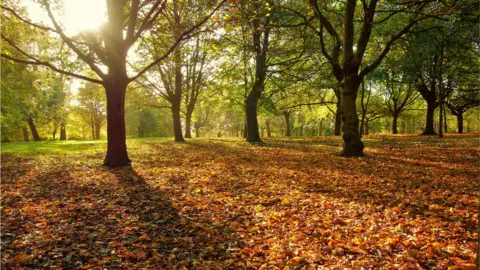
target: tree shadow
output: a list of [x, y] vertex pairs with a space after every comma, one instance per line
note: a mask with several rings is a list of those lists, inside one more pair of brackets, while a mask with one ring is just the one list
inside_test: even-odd
[[155, 190], [131, 167], [109, 170], [100, 166], [87, 168], [88, 178], [94, 174], [98, 182], [79, 179], [68, 171], [68, 167], [53, 168], [22, 183], [16, 197], [1, 196], [6, 206], [13, 210], [2, 218], [2, 266], [6, 268], [24, 267], [37, 269], [42, 268], [59, 267], [63, 269], [97, 268], [120, 269], [142, 268], [151, 269], [178, 269], [182, 268], [237, 269], [241, 267], [229, 260], [231, 245], [227, 245], [222, 229], [199, 217], [179, 215], [179, 211], [171, 201], [169, 191]]

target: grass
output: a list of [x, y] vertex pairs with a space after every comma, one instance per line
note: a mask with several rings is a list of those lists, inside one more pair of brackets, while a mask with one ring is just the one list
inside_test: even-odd
[[261, 146], [249, 144], [238, 138], [201, 138], [179, 143], [163, 138], [127, 139], [130, 157], [133, 163], [131, 168], [110, 169], [100, 166], [106, 149], [106, 141], [81, 141], [2, 144], [1, 185], [2, 241], [1, 268], [126, 269], [283, 269], [345, 269], [361, 268], [368, 269], [404, 268], [413, 269], [469, 269], [474, 266], [475, 251], [477, 247], [478, 199], [480, 192], [479, 135], [449, 135], [445, 138], [418, 136], [368, 136], [364, 138], [366, 156], [362, 158], [344, 158], [336, 155], [341, 149], [342, 142], [340, 137], [308, 138], [270, 138]]

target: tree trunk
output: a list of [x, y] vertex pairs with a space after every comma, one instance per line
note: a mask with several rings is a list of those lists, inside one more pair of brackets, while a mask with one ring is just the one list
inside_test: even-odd
[[447, 119], [448, 121], [447, 116], [447, 112], [445, 104], [443, 107], [444, 111], [444, 130], [446, 134], [448, 132], [447, 129], [448, 128], [447, 123]]
[[95, 139], [98, 140], [100, 139], [101, 125], [99, 122], [96, 122], [95, 125]]
[[181, 102], [175, 102], [175, 105], [173, 102], [171, 107], [173, 122], [174, 129], [174, 133], [175, 141], [178, 142], [183, 142], [185, 141], [182, 134], [181, 121], [180, 108], [179, 103]]
[[200, 136], [200, 129], [197, 127], [195, 127], [195, 132], [196, 138], [199, 138]]
[[95, 138], [95, 123], [93, 119], [93, 118], [92, 116], [91, 125], [91, 130], [92, 140], [95, 140], [96, 136]]
[[339, 136], [341, 135], [342, 119], [342, 98], [340, 94], [337, 96], [337, 100], [335, 118], [334, 136]]
[[29, 141], [28, 131], [26, 127], [24, 127], [23, 129], [22, 127], [24, 141], [27, 142]]
[[266, 124], [267, 136], [269, 139], [271, 136], [271, 131], [270, 120], [266, 120]]
[[125, 119], [124, 121], [125, 112], [124, 108], [125, 102], [125, 96], [127, 84], [127, 80], [112, 80], [113, 83], [104, 85], [106, 91], [107, 103], [107, 153], [103, 164], [111, 168], [116, 167], [129, 166], [131, 163], [127, 153], [126, 138]]
[[398, 115], [393, 115], [392, 128], [392, 134], [398, 134], [398, 130], [397, 126], [398, 120]]
[[350, 78], [346, 77], [345, 79], [342, 99], [343, 103], [342, 109], [343, 133], [344, 146], [341, 155], [347, 157], [356, 157], [363, 156], [364, 145], [360, 138], [359, 129], [358, 130], [359, 121], [357, 115], [356, 107], [356, 103], [357, 93], [359, 85], [358, 79], [354, 78]]
[[426, 135], [436, 135], [435, 129], [434, 126], [434, 112], [436, 107], [435, 102], [436, 101], [427, 101], [427, 107], [426, 122], [426, 126], [424, 132], [421, 134]]
[[31, 131], [32, 135], [34, 141], [40, 141], [41, 139], [38, 132], [33, 120], [32, 117], [29, 117], [27, 120], [29, 126]]
[[319, 123], [318, 137], [319, 136], [323, 136], [324, 122], [324, 120], [326, 119], [322, 118]]
[[56, 140], [56, 137], [57, 129], [54, 129], [52, 132], [52, 140]]
[[456, 115], [457, 119], [457, 121], [458, 133], [461, 134], [463, 133], [463, 113], [461, 113]]
[[283, 114], [284, 116], [286, 128], [285, 136], [289, 137], [290, 136], [291, 136], [290, 118], [290, 112], [284, 112]]
[[188, 106], [187, 107], [185, 122], [185, 138], [192, 138], [191, 131], [191, 120], [193, 112], [193, 109], [189, 109], [191, 108]]
[[245, 124], [242, 126], [244, 126], [242, 132], [243, 139], [244, 137], [246, 140], [247, 136], [247, 123], [245, 119]]
[[181, 52], [182, 53], [180, 45], [175, 48], [174, 52], [175, 74], [175, 95], [171, 98], [172, 108], [171, 106], [172, 113], [175, 141], [178, 142], [183, 142], [185, 141], [183, 137], [181, 125], [181, 117], [180, 113], [182, 93], [182, 65], [181, 56], [182, 58]]
[[142, 126], [138, 126], [138, 137], [140, 138], [144, 138], [144, 130]]
[[439, 124], [439, 137], [443, 137], [443, 104], [440, 105], [439, 116], [439, 120], [438, 118]]
[[66, 127], [64, 123], [61, 123], [60, 132], [60, 140], [67, 140], [66, 131]]
[[259, 131], [257, 116], [257, 106], [258, 100], [260, 96], [261, 90], [256, 88], [261, 86], [256, 85], [252, 91], [251, 91], [246, 100], [246, 121], [247, 125], [246, 130], [246, 138], [247, 142], [261, 142]]

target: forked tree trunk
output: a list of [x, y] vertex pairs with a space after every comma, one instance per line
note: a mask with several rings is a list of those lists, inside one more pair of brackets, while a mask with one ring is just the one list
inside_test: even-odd
[[290, 118], [290, 112], [284, 112], [283, 114], [284, 116], [286, 129], [285, 136], [289, 137], [290, 136], [291, 136]]
[[356, 107], [356, 103], [357, 93], [359, 85], [358, 79], [345, 77], [344, 87], [342, 95], [343, 107], [342, 117], [343, 123], [343, 137], [344, 143], [343, 150], [341, 154], [342, 156], [351, 157], [356, 157], [363, 156], [364, 145], [360, 138], [359, 129], [358, 130], [359, 121], [357, 115]]
[[107, 105], [107, 153], [103, 164], [110, 167], [116, 167], [129, 166], [131, 163], [127, 153], [125, 121], [124, 119], [125, 111], [124, 107], [125, 103], [125, 97], [127, 82], [122, 82], [122, 80], [113, 80], [113, 83], [104, 85], [106, 91]]
[[398, 115], [393, 115], [392, 128], [392, 134], [398, 134], [398, 129], [397, 127], [398, 123], [397, 125], [398, 121]]
[[458, 133], [461, 134], [463, 133], [463, 114], [461, 113], [456, 115], [457, 121], [457, 123]]
[[434, 126], [434, 112], [436, 107], [435, 101], [427, 101], [427, 105], [426, 124], [425, 129], [423, 133], [421, 134], [426, 135], [436, 135], [435, 129]]
[[30, 130], [32, 134], [33, 140], [36, 141], [40, 141], [41, 139], [38, 132], [33, 120], [32, 117], [29, 117], [27, 120]]
[[60, 140], [65, 140], [67, 139], [66, 132], [66, 127], [64, 123], [61, 123], [60, 130]]
[[27, 142], [29, 141], [28, 131], [26, 127], [24, 127], [23, 129], [22, 127], [24, 141]]

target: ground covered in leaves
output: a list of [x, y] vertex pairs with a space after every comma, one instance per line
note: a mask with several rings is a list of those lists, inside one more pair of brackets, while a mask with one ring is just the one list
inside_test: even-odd
[[418, 136], [372, 136], [364, 138], [367, 147], [365, 158], [343, 158], [335, 155], [341, 148], [341, 138], [312, 138], [268, 139], [265, 146], [248, 145], [239, 139], [195, 139], [186, 143], [176, 144], [169, 140], [130, 140], [128, 144], [133, 166], [129, 168], [109, 169], [100, 166], [105, 148], [105, 142], [57, 142], [2, 145], [1, 184], [1, 268], [107, 269], [411, 269], [474, 269], [477, 240], [480, 141], [477, 134], [468, 136], [450, 135], [443, 139]]

